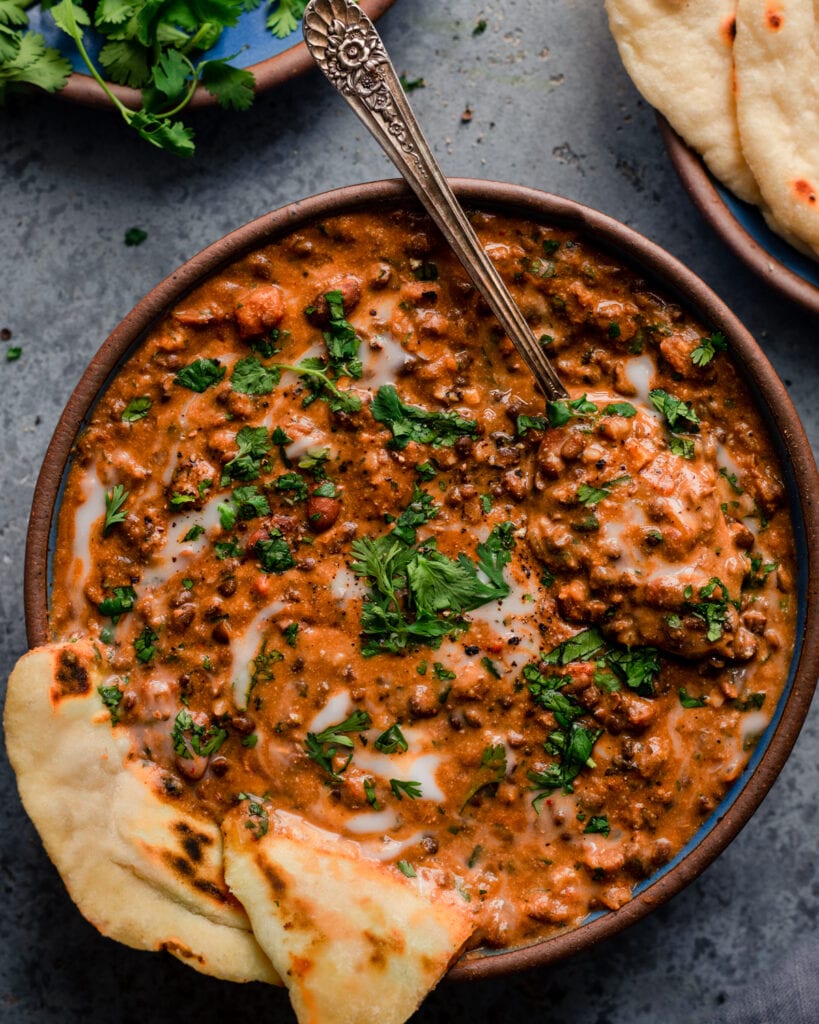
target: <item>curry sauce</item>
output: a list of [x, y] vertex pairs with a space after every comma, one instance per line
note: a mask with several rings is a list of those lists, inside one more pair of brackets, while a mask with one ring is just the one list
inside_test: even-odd
[[472, 222], [572, 397], [544, 404], [525, 367], [452, 254], [424, 217], [402, 210], [325, 219], [246, 256], [192, 292], [150, 332], [101, 397], [77, 443], [59, 515], [50, 621], [54, 638], [96, 638], [109, 676], [100, 693], [115, 729], [129, 731], [132, 760], [159, 764], [165, 798], [220, 818], [244, 800], [261, 835], [273, 806], [297, 813], [428, 885], [456, 890], [475, 915], [474, 945], [506, 947], [577, 924], [594, 909], [615, 908], [687, 843], [741, 772], [774, 711], [791, 663], [796, 613], [793, 544], [781, 478], [769, 437], [724, 343], [631, 271], [572, 232], [479, 211]]

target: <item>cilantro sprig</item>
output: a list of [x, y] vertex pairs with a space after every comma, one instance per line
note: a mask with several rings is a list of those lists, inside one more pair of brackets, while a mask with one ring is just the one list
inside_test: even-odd
[[[349, 734], [362, 732], [371, 727], [371, 717], [366, 711], [356, 710], [345, 720], [318, 733], [308, 732], [305, 741], [305, 754], [321, 767], [336, 781], [347, 768], [352, 760], [354, 749], [354, 743]], [[334, 759], [338, 754], [346, 758], [342, 764], [336, 768]]]

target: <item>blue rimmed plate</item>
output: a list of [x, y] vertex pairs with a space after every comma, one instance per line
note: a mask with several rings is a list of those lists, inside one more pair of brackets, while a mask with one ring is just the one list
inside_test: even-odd
[[[243, 13], [235, 27], [226, 29], [215, 46], [206, 55], [218, 58], [240, 54], [233, 63], [255, 74], [257, 94], [307, 71], [314, 64], [302, 39], [301, 27], [283, 39], [278, 38], [265, 27], [271, 3], [264, 2], [254, 10]], [[48, 46], [57, 48], [69, 58], [74, 70], [60, 96], [89, 107], [110, 107], [110, 100], [98, 84], [87, 72], [87, 68], [71, 40], [57, 28], [50, 14], [36, 5], [28, 12], [30, 28], [42, 34]], [[129, 108], [138, 109], [141, 105], [141, 95], [138, 89], [107, 82], [113, 94]], [[381, 16], [395, 0], [360, 0], [362, 9], [374, 20]], [[189, 105], [194, 108], [216, 105], [216, 98], [200, 87]], [[100, 48], [99, 40], [87, 33], [87, 47], [92, 58], [96, 57]]]
[[715, 231], [736, 255], [773, 288], [810, 311], [819, 315], [819, 262], [798, 251], [769, 228], [760, 212], [755, 206], [741, 201], [711, 176], [698, 154], [687, 146], [659, 113], [657, 119], [660, 132], [674, 167], [691, 199]]

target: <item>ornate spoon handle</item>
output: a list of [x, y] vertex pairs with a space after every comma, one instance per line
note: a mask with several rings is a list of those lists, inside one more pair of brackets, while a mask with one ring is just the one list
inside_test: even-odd
[[400, 171], [459, 258], [472, 279], [523, 358], [548, 400], [567, 398], [567, 392], [471, 226], [434, 157], [417, 122], [382, 41], [367, 15], [350, 0], [310, 0], [303, 17], [304, 38], [314, 59], [333, 86], [343, 96]]

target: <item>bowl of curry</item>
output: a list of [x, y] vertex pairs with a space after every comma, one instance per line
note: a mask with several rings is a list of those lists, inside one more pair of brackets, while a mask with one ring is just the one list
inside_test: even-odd
[[[525, 187], [464, 180], [454, 184], [477, 232], [568, 388], [569, 400], [546, 403], [464, 272], [401, 183], [381, 182], [334, 191], [272, 212], [212, 245], [151, 292], [107, 339], [72, 396], [53, 437], [37, 487], [28, 539], [25, 603], [30, 645], [64, 645], [50, 677], [51, 710], [88, 698], [101, 744], [153, 789], [157, 804], [230, 836], [223, 823], [244, 814], [241, 841], [263, 843], [294, 820], [330, 839], [461, 920], [432, 980], [483, 976], [558, 960], [622, 929], [683, 888], [728, 844], [762, 800], [796, 739], [819, 669], [817, 475], [810, 449], [786, 392], [752, 337], [707, 287], [659, 247], [600, 213]], [[31, 775], [45, 770], [20, 752], [30, 739], [12, 716], [10, 752], [28, 809], [81, 908], [107, 934], [146, 948], [164, 948], [221, 977], [267, 977], [261, 968], [228, 971], [204, 954], [86, 910], [86, 889], [62, 863], [66, 838], [52, 836]], [[225, 908], [239, 895], [263, 949], [292, 991], [306, 985], [269, 952], [234, 867], [227, 888], [218, 866], [208, 884]], [[200, 860], [164, 858], [165, 888], [195, 884]]]

